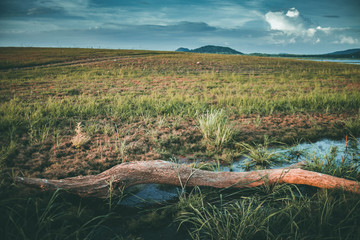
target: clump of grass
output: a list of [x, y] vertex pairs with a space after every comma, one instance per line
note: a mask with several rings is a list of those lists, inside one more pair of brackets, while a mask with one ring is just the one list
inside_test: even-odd
[[273, 152], [269, 149], [271, 143], [272, 143], [266, 135], [264, 138], [264, 143], [262, 144], [258, 144], [254, 146], [244, 142], [238, 144], [238, 146], [244, 149], [247, 153], [243, 155], [249, 160], [246, 160], [245, 165], [247, 170], [255, 166], [260, 167], [266, 167], [264, 168], [271, 166], [275, 162], [280, 160], [280, 154]]
[[225, 206], [222, 203], [219, 207], [213, 204], [207, 204], [200, 207], [192, 207], [191, 211], [183, 213], [179, 218], [180, 222], [180, 226], [183, 224], [188, 226], [190, 235], [192, 239], [256, 239], [258, 236], [260, 240], [266, 236], [268, 219], [272, 217], [264, 207], [264, 201], [260, 201], [255, 198], [250, 198]]
[[82, 130], [81, 126], [81, 122], [77, 123], [77, 126], [75, 130], [76, 134], [71, 140], [72, 144], [77, 148], [79, 148], [84, 145], [90, 141], [90, 137], [85, 133]]
[[339, 151], [336, 147], [332, 147], [328, 153], [321, 157], [317, 156], [314, 154], [307, 159], [306, 169], [318, 172], [323, 173], [342, 178], [360, 181], [360, 166], [357, 160], [359, 156], [359, 150], [357, 147], [356, 138], [349, 147], [344, 154], [339, 156]]
[[214, 149], [218, 150], [222, 148], [231, 141], [234, 133], [234, 130], [229, 126], [229, 122], [227, 116], [223, 110], [212, 110], [204, 114], [199, 117], [198, 120], [199, 127], [204, 139], [207, 146]]

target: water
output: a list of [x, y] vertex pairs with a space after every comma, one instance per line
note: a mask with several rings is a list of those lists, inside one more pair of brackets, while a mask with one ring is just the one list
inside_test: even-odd
[[[310, 160], [315, 157], [322, 158], [332, 155], [337, 163], [341, 164], [343, 159], [350, 161], [354, 158], [359, 159], [360, 151], [359, 144], [360, 138], [353, 140], [349, 140], [347, 145], [345, 139], [340, 141], [326, 139], [311, 143], [302, 143], [289, 148], [274, 148], [268, 149], [268, 152], [275, 154], [276, 158], [280, 160], [269, 166], [266, 167], [269, 169], [273, 169], [286, 167], [303, 160]], [[127, 190], [128, 196], [123, 199], [120, 204], [122, 205], [135, 207], [141, 207], [177, 199], [181, 190], [179, 187], [168, 186], [156, 184], [145, 184], [132, 187]], [[229, 166], [218, 166], [216, 171], [223, 171], [244, 172], [247, 168], [245, 163], [251, 160], [245, 157], [243, 157]]]
[[298, 60], [316, 61], [319, 62], [335, 62], [340, 63], [351, 64], [360, 65], [360, 60], [356, 59], [319, 59], [303, 58], [298, 58]]
[[[313, 158], [324, 158], [327, 156], [333, 156], [336, 162], [340, 164], [344, 159], [351, 160], [356, 156], [358, 159], [360, 151], [358, 144], [360, 140], [360, 138], [356, 140], [349, 140], [347, 145], [345, 140], [330, 140], [326, 139], [322, 140], [312, 143], [302, 143], [292, 147], [288, 148], [276, 148], [268, 149], [269, 152], [275, 154], [280, 161], [276, 162], [266, 168], [273, 169], [286, 167], [296, 163], [300, 161], [309, 160]], [[225, 171], [243, 172], [247, 169], [245, 162], [251, 160], [243, 156], [239, 161], [234, 162], [230, 167], [224, 167], [220, 170]]]
[[130, 188], [126, 190], [124, 199], [121, 200], [120, 205], [134, 207], [134, 206], [139, 207], [144, 207], [149, 205], [153, 205], [159, 203], [164, 202], [178, 198], [181, 191], [180, 187], [169, 186], [157, 184], [140, 184], [142, 185], [137, 185]]

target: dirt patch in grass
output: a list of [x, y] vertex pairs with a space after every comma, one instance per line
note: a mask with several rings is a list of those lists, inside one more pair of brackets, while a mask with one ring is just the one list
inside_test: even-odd
[[356, 115], [346, 114], [326, 114], [315, 113], [311, 114], [301, 114], [291, 115], [277, 114], [269, 116], [251, 115], [236, 119], [232, 121], [241, 125], [241, 134], [239, 138], [240, 141], [251, 142], [255, 142], [262, 141], [264, 135], [274, 138], [282, 142], [291, 144], [297, 142], [298, 140], [307, 141], [305, 140], [314, 141], [324, 138], [341, 138], [345, 136], [346, 132], [345, 126], [343, 121], [357, 117]]
[[[220, 151], [209, 153], [202, 141], [202, 136], [195, 119], [169, 118], [156, 118], [142, 119], [129, 123], [119, 123], [117, 131], [107, 134], [99, 132], [92, 135], [90, 141], [79, 148], [74, 147], [71, 141], [73, 135], [73, 129], [68, 129], [57, 144], [50, 138], [41, 143], [31, 143], [26, 135], [22, 137], [17, 146], [18, 152], [7, 160], [9, 167], [13, 167], [17, 173], [33, 177], [40, 177], [56, 179], [81, 175], [97, 174], [119, 163], [131, 161], [143, 161], [161, 159], [168, 160], [172, 158], [183, 158], [189, 156], [193, 159], [200, 155], [204, 161], [225, 160], [229, 151], [235, 156], [241, 151], [235, 147], [235, 142], [259, 143], [263, 141], [264, 135], [289, 144], [298, 142], [300, 140], [309, 140], [313, 141], [323, 138], [343, 138], [347, 132], [342, 121], [356, 117], [348, 114], [308, 114], [286, 115], [275, 114], [270, 116], [251, 115], [238, 117], [230, 117], [231, 123], [235, 131], [233, 142]], [[115, 122], [117, 120], [106, 120]]]

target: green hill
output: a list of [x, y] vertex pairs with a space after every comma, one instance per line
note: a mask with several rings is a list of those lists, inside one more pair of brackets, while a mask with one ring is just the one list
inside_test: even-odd
[[202, 53], [221, 54], [229, 54], [236, 55], [240, 55], [244, 54], [240, 52], [233, 49], [229, 47], [215, 46], [211, 45], [207, 45], [202, 47], [190, 50], [191, 49], [181, 47], [175, 51], [182, 52], [187, 52]]

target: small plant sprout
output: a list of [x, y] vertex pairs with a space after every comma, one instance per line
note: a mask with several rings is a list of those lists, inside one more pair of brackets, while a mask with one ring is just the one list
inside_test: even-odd
[[82, 122], [78, 122], [75, 130], [76, 134], [72, 139], [71, 141], [73, 145], [77, 148], [79, 148], [84, 145], [90, 141], [90, 138], [86, 133], [82, 132], [81, 123]]

